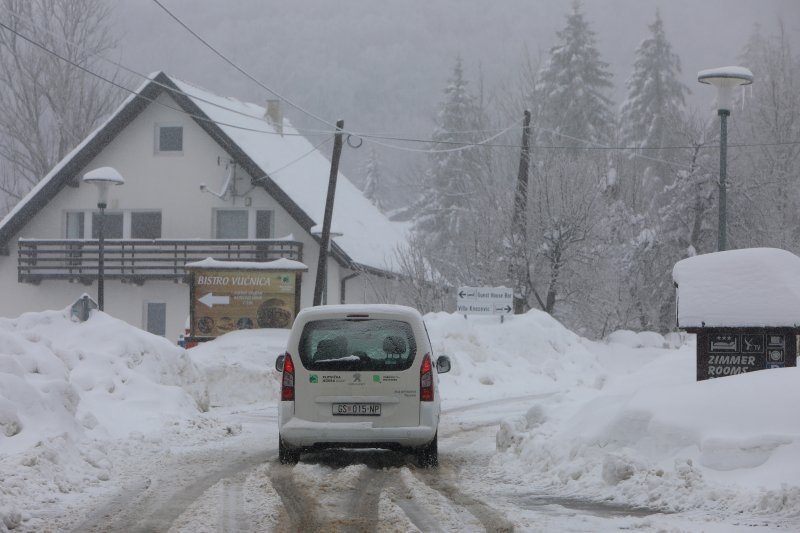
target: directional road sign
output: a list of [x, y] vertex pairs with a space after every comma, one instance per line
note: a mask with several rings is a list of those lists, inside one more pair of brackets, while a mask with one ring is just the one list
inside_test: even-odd
[[475, 314], [504, 315], [513, 313], [513, 289], [501, 286], [499, 287], [459, 287], [457, 294], [457, 312], [464, 314]]

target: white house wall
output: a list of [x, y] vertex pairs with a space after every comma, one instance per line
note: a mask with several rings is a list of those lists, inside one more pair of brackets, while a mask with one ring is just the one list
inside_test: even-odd
[[[213, 237], [213, 208], [243, 208], [253, 213], [258, 209], [273, 210], [273, 237], [290, 236], [303, 243], [303, 262], [310, 268], [302, 277], [301, 308], [312, 304], [319, 249], [314, 239], [262, 188], [250, 186], [251, 177], [238, 167], [237, 192], [245, 196], [222, 200], [200, 189], [201, 182], [218, 193], [223, 184], [229, 157], [191, 118], [179, 111], [151, 104], [118, 135], [80, 174], [106, 165], [116, 168], [125, 179], [125, 184], [110, 190], [107, 212], [158, 209], [162, 214], [162, 239], [208, 239]], [[96, 283], [89, 286], [54, 280], [42, 281], [40, 286], [17, 282], [18, 238], [66, 238], [65, 212], [78, 210], [92, 213], [97, 207], [97, 189], [81, 182], [77, 188], [66, 187], [27, 224], [9, 243], [10, 256], [0, 257], [0, 280], [4, 296], [0, 302], [0, 316], [15, 317], [26, 311], [65, 308], [84, 292], [96, 297]], [[167, 304], [167, 336], [174, 339], [183, 328], [189, 309], [189, 287], [182, 283], [147, 280], [142, 287], [108, 279], [105, 284], [105, 312], [142, 328], [144, 302], [163, 302]], [[183, 126], [183, 151], [181, 155], [155, 153], [156, 124]], [[340, 302], [340, 265], [328, 258], [328, 303]], [[163, 93], [158, 100], [173, 107], [178, 105]], [[245, 207], [246, 197], [251, 205]]]

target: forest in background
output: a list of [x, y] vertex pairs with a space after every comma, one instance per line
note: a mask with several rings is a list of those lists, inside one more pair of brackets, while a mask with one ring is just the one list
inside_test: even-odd
[[[450, 305], [452, 295], [431, 288], [445, 286], [506, 284], [514, 287], [523, 309], [542, 308], [581, 334], [600, 337], [618, 329], [668, 331], [675, 328], [675, 293], [671, 276], [673, 264], [688, 256], [716, 251], [718, 229], [719, 121], [714, 113], [699, 112], [686, 104], [687, 87], [680, 81], [681, 64], [658, 12], [649, 26], [650, 35], [638, 46], [621, 105], [611, 101], [612, 76], [596, 45], [595, 35], [579, 4], [574, 4], [552, 47], [540, 63], [529, 62], [518, 83], [487, 106], [480, 82], [468, 82], [458, 60], [440, 104], [434, 141], [474, 142], [473, 148], [453, 149], [434, 142], [420, 180], [422, 192], [411, 213], [414, 228], [412, 244], [401, 254], [412, 282], [405, 286], [421, 309], [434, 310]], [[769, 31], [756, 28], [740, 49], [740, 63], [751, 68], [756, 82], [737, 93], [728, 132], [728, 248], [778, 247], [800, 254], [800, 58], [793, 53], [782, 23]], [[519, 109], [531, 109], [531, 150], [525, 220], [513, 219], [521, 129]], [[517, 126], [504, 141], [518, 148], [497, 149], [498, 140], [480, 144], [490, 131], [517, 120]]]
[[[412, 242], [397, 254], [407, 275], [403, 290], [423, 312], [452, 306], [452, 295], [441, 287], [504, 284], [514, 286], [523, 308], [542, 308], [586, 336], [602, 336], [618, 328], [665, 331], [674, 328], [674, 293], [670, 272], [677, 259], [716, 250], [717, 193], [719, 125], [712, 108], [713, 89], [704, 93], [709, 105], [699, 109], [688, 101], [689, 90], [669, 27], [656, 9], [638, 31], [646, 37], [631, 49], [629, 66], [611, 65], [601, 52], [589, 6], [563, 2], [542, 16], [556, 31], [551, 43], [536, 52], [515, 42], [499, 64], [484, 64], [448, 37], [436, 55], [449, 80], [433, 94], [416, 94], [417, 108], [409, 109], [407, 99], [392, 98], [398, 87], [374, 88], [390, 81], [390, 71], [369, 79], [345, 62], [314, 58], [327, 39], [315, 39], [315, 28], [346, 26], [330, 8], [314, 2], [291, 16], [303, 41], [292, 45], [291, 54], [276, 45], [256, 72], [261, 79], [278, 79], [289, 88], [299, 49], [315, 67], [320, 86], [307, 87], [304, 100], [326, 116], [336, 117], [336, 95], [344, 91], [366, 111], [344, 126], [369, 131], [406, 127], [428, 143], [365, 142], [362, 149], [345, 154], [346, 174], [389, 214], [407, 217], [415, 227]], [[729, 247], [775, 246], [798, 253], [797, 188], [800, 131], [799, 61], [791, 46], [797, 34], [778, 22], [739, 36], [737, 62], [752, 69], [756, 82], [739, 96], [729, 124]], [[4, 31], [0, 31], [0, 65], [3, 69], [0, 114], [0, 181], [10, 206], [107, 115], [125, 94]], [[69, 58], [130, 88], [142, 81], [101, 58], [122, 56], [124, 34], [114, 31], [119, 11], [139, 9], [92, 0], [2, 0], [3, 21]], [[352, 54], [392, 68], [407, 60], [416, 38], [456, 19], [472, 25], [484, 15], [474, 1], [458, 13], [446, 1], [436, 15], [417, 13], [415, 27], [393, 46], [381, 30], [383, 18], [365, 11], [362, 22], [382, 47], [340, 36]], [[513, 220], [523, 118], [525, 109], [531, 110], [531, 152], [524, 226]], [[233, 75], [208, 69], [203, 75], [175, 72], [220, 94], [234, 94]], [[197, 15], [218, 20], [228, 36], [235, 36], [245, 22], [218, 6]], [[404, 71], [405, 91], [417, 92], [431, 86], [424, 69]], [[235, 61], [252, 65], [257, 52], [243, 44], [225, 49]], [[295, 111], [293, 119], [317, 144], [321, 127]], [[391, 3], [395, 17], [410, 16], [402, 3]], [[266, 95], [250, 88], [241, 98], [259, 101]], [[496, 14], [512, 26], [513, 9]], [[169, 67], [150, 60], [144, 72]], [[385, 116], [404, 116], [407, 120], [387, 124]], [[325, 81], [347, 78], [345, 85]]]

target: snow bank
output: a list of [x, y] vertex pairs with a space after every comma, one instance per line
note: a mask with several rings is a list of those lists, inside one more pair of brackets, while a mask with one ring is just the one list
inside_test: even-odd
[[[693, 343], [678, 349], [660, 350], [619, 347], [613, 358], [608, 346], [594, 346], [609, 376], [601, 390], [572, 390], [551, 401], [545, 400], [532, 404], [526, 417], [505, 421], [497, 435], [498, 463], [504, 468], [526, 472], [529, 481], [557, 493], [574, 494], [646, 507], [680, 511], [701, 507], [722, 512], [768, 512], [774, 515], [792, 516], [800, 507], [800, 419], [791, 406], [800, 405], [800, 371], [795, 368], [754, 372], [729, 378], [694, 382], [695, 348]], [[633, 361], [638, 357], [647, 361], [633, 368], [612, 360]]]
[[280, 375], [274, 367], [277, 356], [285, 353], [289, 333], [289, 329], [256, 329], [233, 331], [228, 333], [210, 342], [202, 343], [189, 351], [193, 362], [197, 365], [204, 377], [208, 387], [210, 404], [214, 407], [231, 406], [261, 402], [268, 403], [277, 402], [280, 395]]
[[460, 401], [478, 398], [482, 399], [557, 391], [576, 385], [595, 386], [595, 380], [602, 375], [596, 356], [587, 350], [586, 341], [568, 330], [556, 320], [544, 312], [533, 310], [526, 314], [506, 317], [503, 324], [498, 317], [469, 316], [466, 320], [463, 315], [443, 313], [428, 314], [424, 317], [436, 355], [449, 354], [453, 363], [451, 372], [440, 377], [441, 396], [449, 401]]
[[208, 396], [203, 379], [185, 351], [163, 338], [144, 332], [101, 312], [95, 312], [85, 323], [73, 322], [67, 310], [25, 314], [16, 319], [0, 319], [0, 480], [0, 531], [17, 527], [29, 518], [31, 510], [54, 501], [54, 495], [70, 493], [109, 479], [113, 469], [106, 444], [111, 438], [140, 442], [144, 434], [161, 432], [166, 424], [178, 424], [207, 408]]
[[163, 338], [146, 333], [108, 315], [96, 312], [84, 323], [71, 321], [68, 310], [25, 314], [14, 320], [0, 319], [0, 447], [11, 454], [26, 449], [42, 440], [66, 433], [73, 438], [86, 434], [93, 436], [125, 437], [132, 432], [148, 431], [159, 426], [165, 418], [178, 417], [207, 408], [207, 392], [198, 372], [185, 351]]

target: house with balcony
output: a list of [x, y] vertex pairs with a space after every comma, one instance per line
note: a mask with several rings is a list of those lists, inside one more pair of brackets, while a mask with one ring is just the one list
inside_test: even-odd
[[[267, 261], [284, 258], [302, 262], [310, 269], [300, 277], [300, 308], [312, 305], [321, 238], [317, 232], [322, 225], [331, 163], [316, 147], [332, 147], [332, 131], [309, 141], [282, 116], [277, 100], [265, 107], [219, 96], [161, 72], [151, 75], [118, 109], [50, 172], [0, 222], [0, 316], [15, 317], [27, 311], [65, 308], [85, 292], [94, 295], [99, 269], [97, 189], [81, 180], [86, 173], [101, 167], [114, 167], [126, 182], [110, 190], [103, 220], [104, 249], [105, 311], [140, 328], [175, 339], [183, 327], [190, 308], [186, 264], [209, 258], [225, 261]], [[332, 226], [335, 233], [328, 256], [325, 299], [329, 304], [389, 301], [396, 281], [395, 250], [406, 241], [407, 224], [389, 221], [344, 175], [338, 174]]]

